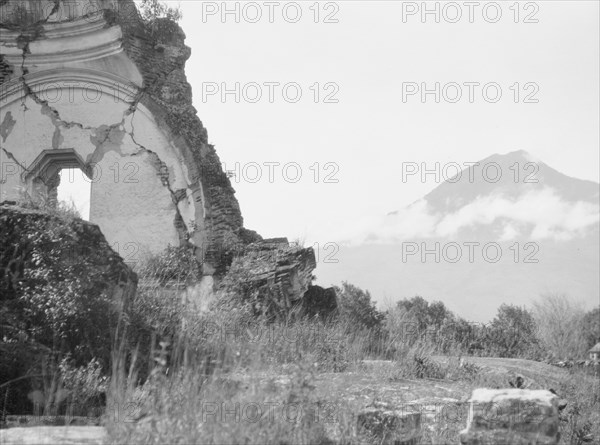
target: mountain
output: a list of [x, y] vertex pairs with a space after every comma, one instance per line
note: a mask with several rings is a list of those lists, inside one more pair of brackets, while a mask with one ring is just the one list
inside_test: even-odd
[[511, 199], [515, 199], [524, 194], [539, 191], [549, 187], [562, 199], [568, 202], [583, 201], [597, 205], [600, 198], [599, 189], [599, 184], [589, 181], [570, 177], [563, 174], [544, 163], [534, 158], [525, 151], [521, 150], [502, 155], [496, 154], [480, 161], [476, 165], [464, 170], [458, 175], [450, 178], [424, 197], [428, 204], [438, 211], [453, 212], [474, 201], [479, 197], [500, 194]]
[[474, 321], [487, 321], [494, 317], [498, 306], [503, 303], [528, 305], [542, 293], [551, 292], [564, 293], [590, 307], [600, 304], [599, 270], [600, 266], [600, 185], [594, 182], [568, 177], [522, 150], [502, 155], [493, 155], [449, 178], [424, 197], [407, 207], [390, 213], [379, 221], [376, 226], [351, 241], [341, 240], [335, 257], [339, 263], [321, 261], [317, 270], [318, 283], [325, 285], [345, 280], [371, 291], [374, 299], [385, 306], [400, 299], [420, 295], [430, 300], [440, 300], [461, 316]]

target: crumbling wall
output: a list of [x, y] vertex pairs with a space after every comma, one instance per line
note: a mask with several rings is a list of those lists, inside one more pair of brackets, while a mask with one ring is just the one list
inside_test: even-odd
[[[205, 275], [223, 274], [228, 266], [222, 253], [261, 238], [255, 233], [244, 229], [240, 209], [230, 182], [222, 169], [220, 161], [192, 104], [191, 88], [185, 76], [185, 64], [192, 51], [184, 44], [185, 35], [175, 23], [160, 18], [149, 24], [142, 20], [132, 0], [92, 0], [73, 2], [62, 0], [11, 0], [0, 5], [2, 59], [0, 63], [0, 161], [3, 167], [0, 189], [0, 200], [18, 200], [24, 191], [34, 196], [38, 190], [34, 184], [43, 184], [49, 192], [56, 185], [41, 170], [67, 164], [78, 166], [91, 177], [91, 221], [97, 223], [107, 238], [123, 256], [125, 247], [134, 255], [127, 260], [142, 260], [145, 253], [158, 253], [169, 245], [190, 245], [203, 262]], [[51, 158], [61, 150], [65, 156]]]
[[192, 290], [188, 299], [204, 301], [213, 288], [213, 276], [218, 279], [224, 277], [234, 257], [244, 252], [250, 269], [258, 251], [261, 258], [268, 252], [272, 266], [269, 271], [251, 270], [251, 281], [264, 291], [272, 283], [283, 292], [272, 300], [288, 309], [305, 294], [310, 284], [315, 263], [313, 250], [291, 248], [285, 239], [284, 248], [271, 249], [272, 243], [255, 244], [263, 239], [255, 232], [245, 229], [235, 193], [192, 103], [192, 91], [185, 74], [185, 65], [192, 52], [185, 44], [185, 35], [177, 24], [167, 19], [143, 21], [133, 0], [86, 0], [73, 2], [64, 0], [13, 0], [0, 3], [0, 44], [3, 56], [0, 62], [0, 160], [4, 168], [0, 187], [0, 200], [18, 200], [23, 191], [36, 198], [39, 191], [46, 192], [46, 201], [55, 201], [59, 168], [78, 166], [91, 181], [90, 220], [98, 225], [112, 246], [130, 263], [142, 261], [150, 254], [157, 254], [169, 246], [190, 247], [202, 264], [202, 279]]
[[195, 246], [203, 246], [201, 254], [205, 264], [215, 268], [206, 272], [224, 273], [229, 262], [222, 262], [224, 252], [237, 250], [241, 246], [261, 239], [256, 233], [244, 229], [240, 208], [230, 181], [224, 172], [214, 146], [208, 143], [208, 135], [192, 104], [192, 91], [185, 74], [185, 64], [192, 52], [185, 44], [185, 35], [179, 26], [166, 19], [158, 19], [150, 24], [144, 23], [137, 12], [131, 9], [132, 1], [121, 2], [118, 10], [106, 10], [107, 20], [113, 20], [122, 27], [124, 35], [124, 50], [140, 70], [144, 79], [144, 93], [140, 100], [156, 116], [159, 127], [165, 130], [183, 155], [196, 203], [202, 206], [204, 213], [203, 230], [196, 230], [192, 237]]

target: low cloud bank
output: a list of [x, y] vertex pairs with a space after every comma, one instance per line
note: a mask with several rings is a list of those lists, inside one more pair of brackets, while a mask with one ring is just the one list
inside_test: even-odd
[[355, 245], [370, 243], [390, 243], [419, 238], [449, 238], [459, 236], [462, 231], [501, 223], [503, 231], [499, 241], [509, 241], [525, 235], [532, 241], [545, 239], [560, 240], [569, 240], [582, 235], [590, 228], [600, 222], [600, 207], [596, 204], [584, 201], [569, 202], [564, 200], [550, 187], [522, 194], [516, 199], [509, 199], [501, 193], [481, 197], [462, 207], [456, 212], [447, 214], [437, 213], [423, 198], [406, 208], [386, 217], [368, 217], [360, 219], [343, 230], [338, 230], [337, 241]]

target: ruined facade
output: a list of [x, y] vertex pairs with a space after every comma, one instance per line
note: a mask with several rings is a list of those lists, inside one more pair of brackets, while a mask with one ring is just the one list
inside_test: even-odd
[[[44, 200], [51, 205], [56, 201], [61, 169], [78, 167], [91, 183], [90, 222], [97, 224], [112, 247], [131, 264], [163, 251], [169, 246], [191, 247], [202, 266], [200, 282], [190, 283], [185, 298], [203, 305], [216, 286], [213, 277], [223, 277], [235, 256], [245, 255], [247, 248], [254, 252], [262, 238], [245, 227], [234, 191], [192, 103], [192, 91], [185, 75], [185, 63], [191, 54], [181, 28], [171, 20], [158, 18], [149, 22], [142, 19], [133, 0], [0, 0], [0, 160], [1, 164], [0, 201]], [[255, 270], [257, 283], [261, 280], [276, 286], [282, 300], [299, 301], [310, 286], [315, 262], [313, 249], [292, 249], [273, 259], [270, 271]]]
[[192, 104], [191, 88], [186, 79], [184, 66], [192, 51], [184, 44], [185, 35], [176, 24], [166, 19], [157, 19], [150, 23], [142, 21], [133, 0], [0, 0], [0, 159], [2, 170], [0, 201], [19, 201], [25, 195], [33, 199], [55, 200], [60, 169], [79, 167], [91, 182], [90, 221], [98, 224], [108, 241], [119, 251], [126, 245], [134, 249], [138, 258], [161, 251], [168, 246], [191, 245], [202, 262], [205, 275], [210, 276], [224, 267], [220, 262], [223, 251], [258, 240], [258, 235], [244, 229], [240, 209], [233, 190]]

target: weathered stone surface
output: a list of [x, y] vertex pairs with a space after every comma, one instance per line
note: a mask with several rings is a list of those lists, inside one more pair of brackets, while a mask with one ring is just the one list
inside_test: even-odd
[[0, 207], [0, 312], [2, 316], [2, 340], [0, 344], [0, 384], [17, 379], [18, 381], [2, 390], [3, 403], [8, 412], [19, 413], [30, 412], [31, 403], [26, 397], [35, 382], [31, 378], [43, 372], [45, 358], [56, 355], [60, 358], [70, 352], [77, 366], [83, 366], [95, 357], [99, 360], [104, 369], [108, 369], [117, 323], [127, 311], [136, 289], [137, 276], [111, 248], [96, 225], [80, 220], [4, 203]]
[[266, 283], [279, 289], [279, 295], [282, 299], [292, 303], [300, 299], [307, 291], [313, 277], [312, 272], [316, 266], [314, 249], [291, 246], [285, 237], [271, 240], [266, 240], [248, 245], [244, 252], [244, 258], [253, 261], [257, 264], [263, 262], [269, 265], [266, 269], [258, 267], [252, 281], [256, 283], [259, 287]]
[[274, 315], [286, 315], [301, 302], [311, 283], [313, 278], [312, 272], [316, 266], [315, 254], [313, 249], [290, 245], [286, 238], [275, 238], [252, 243], [234, 252], [232, 266], [220, 282], [219, 287], [226, 294], [230, 293], [234, 299], [241, 299], [247, 303], [252, 303], [255, 313]]
[[557, 444], [559, 439], [558, 397], [549, 391], [543, 390], [505, 389], [496, 390], [488, 389], [476, 389], [471, 396], [470, 402], [469, 421], [466, 429], [461, 434], [461, 443], [467, 445], [492, 444]]
[[11, 428], [0, 431], [0, 443], [8, 445], [100, 445], [111, 443], [104, 427], [95, 426], [79, 426], [77, 427], [67, 426], [61, 427], [40, 427], [18, 428]]
[[374, 403], [373, 406], [363, 409], [357, 416], [357, 426], [359, 434], [368, 436], [375, 439], [377, 443], [395, 445], [419, 445], [421, 436], [421, 413], [405, 405], [402, 409], [395, 409], [391, 404], [381, 403]]

